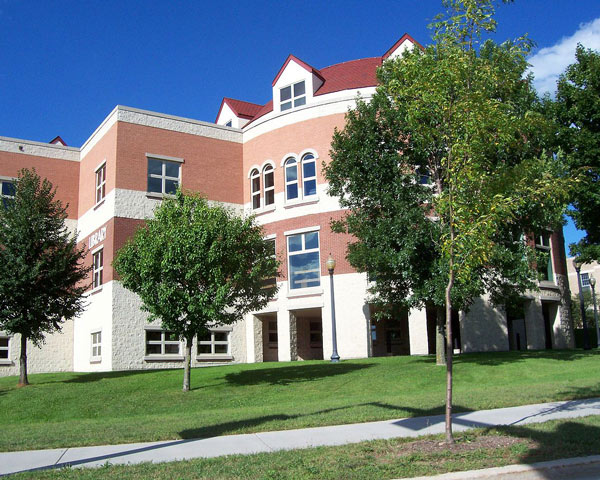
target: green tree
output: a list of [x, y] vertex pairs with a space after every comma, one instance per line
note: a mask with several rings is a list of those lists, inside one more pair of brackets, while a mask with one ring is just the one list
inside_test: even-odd
[[44, 343], [45, 335], [60, 330], [63, 322], [80, 314], [84, 307], [83, 294], [88, 286], [86, 280], [90, 268], [83, 267], [84, 248], [77, 248], [75, 235], [66, 228], [67, 213], [60, 201], [54, 199], [56, 191], [48, 180], [39, 178], [35, 170], [20, 170], [15, 186], [14, 198], [5, 198], [0, 207], [0, 329], [21, 336], [19, 385], [29, 385], [27, 371], [27, 340], [38, 346]]
[[571, 245], [571, 254], [581, 256], [582, 261], [600, 260], [600, 223], [597, 216], [600, 211], [600, 53], [590, 50], [578, 45], [576, 51], [576, 62], [568, 67], [563, 75], [559, 78], [555, 107], [559, 130], [556, 138], [558, 145], [566, 154], [566, 158], [572, 175], [577, 175], [580, 179], [572, 194], [571, 201], [574, 208], [568, 212], [573, 219], [576, 227], [586, 232], [586, 236], [576, 244]]
[[358, 239], [349, 247], [348, 258], [358, 270], [376, 270], [371, 301], [396, 303], [407, 307], [422, 306], [427, 302], [445, 308], [447, 371], [446, 411], [446, 441], [452, 442], [452, 308], [466, 310], [474, 298], [488, 291], [496, 303], [507, 303], [528, 289], [536, 289], [535, 252], [524, 242], [524, 234], [559, 225], [568, 184], [557, 161], [543, 149], [552, 133], [550, 122], [540, 112], [541, 108], [530, 78], [525, 75], [531, 43], [525, 38], [499, 45], [481, 36], [495, 30], [494, 0], [445, 0], [446, 14], [437, 18], [433, 45], [405, 52], [401, 58], [385, 62], [378, 72], [380, 85], [370, 103], [358, 101], [357, 108], [348, 113], [345, 129], [335, 133], [332, 145], [332, 162], [325, 169], [331, 193], [340, 197], [341, 205], [350, 209], [344, 221], [333, 226], [337, 231], [345, 229]]
[[191, 348], [194, 336], [204, 336], [213, 326], [233, 324], [245, 314], [263, 308], [276, 293], [276, 286], [266, 283], [265, 279], [277, 277], [279, 263], [273, 254], [270, 244], [263, 239], [262, 227], [256, 225], [253, 217], [241, 217], [221, 206], [210, 206], [205, 198], [195, 195], [189, 195], [178, 192], [176, 198], [165, 200], [155, 211], [155, 218], [148, 221], [117, 254], [114, 266], [124, 286], [140, 296], [145, 311], [149, 312], [149, 321], [160, 319], [164, 328], [173, 332], [185, 342], [185, 353], [183, 391], [190, 391]]

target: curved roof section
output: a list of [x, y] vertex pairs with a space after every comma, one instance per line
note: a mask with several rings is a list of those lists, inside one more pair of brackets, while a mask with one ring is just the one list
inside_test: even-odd
[[[273, 86], [291, 59], [304, 68], [322, 79], [323, 83], [313, 95], [318, 96], [346, 90], [377, 86], [377, 69], [403, 42], [408, 41], [422, 49], [421, 45], [408, 34], [404, 34], [383, 56], [372, 57], [349, 61], [337, 64], [320, 69], [316, 69], [290, 54], [273, 81]], [[236, 100], [234, 101], [249, 107], [243, 111], [253, 116], [243, 117], [250, 120], [244, 127], [249, 125], [259, 118], [273, 111], [273, 101], [271, 100], [262, 106]], [[234, 111], [239, 111], [231, 105], [232, 99], [225, 99]]]

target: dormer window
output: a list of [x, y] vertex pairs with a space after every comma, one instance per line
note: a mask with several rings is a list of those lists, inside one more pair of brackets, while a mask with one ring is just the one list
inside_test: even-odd
[[287, 86], [280, 89], [280, 108], [282, 112], [289, 109], [301, 106], [306, 104], [306, 94], [305, 81], [301, 81], [292, 85]]
[[232, 127], [232, 120], [230, 120], [224, 125], [227, 127]]

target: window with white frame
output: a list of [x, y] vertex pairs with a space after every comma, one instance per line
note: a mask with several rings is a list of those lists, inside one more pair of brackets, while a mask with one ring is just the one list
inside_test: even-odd
[[280, 110], [283, 111], [291, 109], [293, 107], [298, 107], [306, 104], [306, 94], [305, 81], [301, 81], [296, 83], [292, 85], [287, 86], [280, 89]]
[[550, 232], [543, 232], [535, 236], [535, 244], [537, 264], [538, 279], [541, 281], [554, 281], [552, 262]]
[[223, 330], [212, 330], [202, 337], [198, 337], [197, 348], [198, 355], [204, 356], [205, 355], [230, 355], [230, 332]]
[[259, 209], [261, 205], [261, 201], [260, 197], [261, 193], [260, 188], [260, 175], [258, 169], [253, 169], [250, 175], [251, 190], [252, 208], [255, 209]]
[[581, 280], [582, 288], [586, 289], [589, 288], [590, 288], [590, 280], [589, 273], [581, 273]]
[[150, 193], [155, 193], [165, 195], [174, 195], [180, 183], [181, 175], [181, 163], [176, 161], [171, 161], [155, 158], [148, 157], [148, 176], [147, 191]]
[[289, 287], [291, 290], [311, 287], [318, 287], [320, 284], [320, 264], [319, 241], [319, 232], [310, 232], [287, 236], [288, 246], [289, 278]]
[[298, 198], [299, 193], [298, 188], [298, 167], [296, 159], [291, 157], [284, 162], [285, 168], [284, 167], [286, 200], [292, 200]]
[[181, 341], [173, 332], [164, 330], [146, 330], [146, 356], [165, 355], [181, 355]]
[[9, 360], [9, 349], [10, 337], [6, 336], [0, 336], [0, 361], [3, 360]]
[[275, 200], [274, 174], [274, 169], [271, 164], [267, 164], [263, 169], [263, 173], [264, 205], [267, 206], [274, 204]]
[[316, 185], [316, 161], [314, 155], [309, 153], [302, 156], [302, 170], [303, 192], [303, 197], [308, 197], [317, 194]]
[[106, 172], [106, 161], [95, 171], [95, 187], [96, 195], [95, 199], [97, 204], [101, 202], [105, 197]]
[[99, 360], [101, 357], [101, 345], [102, 341], [101, 336], [101, 331], [91, 332], [91, 360]]
[[96, 288], [100, 287], [103, 283], [103, 247], [93, 252], [92, 256], [93, 260], [93, 282], [92, 287]]
[[14, 181], [4, 179], [0, 179], [0, 198], [4, 207], [6, 208], [14, 198], [16, 191], [16, 189]]

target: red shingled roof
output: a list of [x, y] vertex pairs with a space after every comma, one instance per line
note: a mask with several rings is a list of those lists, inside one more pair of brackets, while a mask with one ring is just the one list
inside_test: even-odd
[[226, 97], [224, 97], [217, 115], [216, 119], [218, 119], [221, 112], [224, 104], [228, 105], [236, 115], [237, 117], [247, 119], [252, 119], [263, 107], [260, 105], [244, 101], [234, 99]]
[[[377, 86], [376, 70], [382, 63], [401, 43], [407, 39], [411, 41], [421, 48], [424, 48], [408, 34], [404, 34], [383, 56], [367, 58], [345, 62], [334, 65], [318, 70], [302, 61], [292, 55], [288, 56], [287, 60], [279, 71], [273, 82], [273, 86], [289, 62], [293, 60], [322, 79], [323, 83], [315, 93], [315, 96], [346, 90]], [[273, 101], [271, 100], [262, 107], [254, 104], [248, 104], [258, 108], [256, 112], [247, 125], [270, 112], [273, 111]]]

